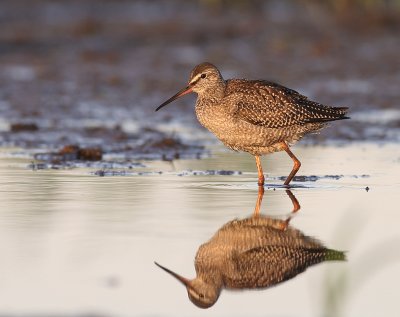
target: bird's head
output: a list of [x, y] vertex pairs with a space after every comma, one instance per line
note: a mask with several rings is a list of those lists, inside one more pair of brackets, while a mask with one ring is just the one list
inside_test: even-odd
[[210, 63], [206, 62], [198, 65], [192, 70], [190, 76], [189, 80], [188, 85], [173, 96], [158, 107], [157, 106], [156, 111], [160, 110], [163, 107], [175, 100], [189, 93], [194, 92], [200, 95], [210, 92], [216, 91], [219, 87], [224, 86], [224, 81], [217, 67]]
[[196, 278], [192, 280], [187, 279], [168, 269], [155, 262], [156, 265], [174, 277], [183, 284], [184, 284], [187, 290], [189, 299], [193, 302], [192, 303], [201, 308], [208, 308], [214, 305], [220, 295], [221, 287], [215, 287], [214, 285], [206, 283], [205, 281], [200, 278]]

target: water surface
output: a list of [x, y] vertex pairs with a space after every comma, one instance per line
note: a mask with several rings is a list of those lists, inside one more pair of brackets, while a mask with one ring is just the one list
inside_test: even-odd
[[[223, 292], [218, 302], [206, 312], [195, 307], [188, 299], [183, 287], [153, 264], [154, 259], [187, 277], [195, 277], [193, 262], [198, 247], [209, 239], [225, 223], [236, 218], [242, 219], [252, 214], [257, 196], [255, 163], [249, 155], [225, 151], [222, 146], [211, 149], [212, 157], [200, 160], [142, 161], [144, 166], [131, 169], [125, 176], [95, 176], [96, 167], [58, 170], [32, 170], [28, 168], [31, 161], [28, 157], [18, 158], [19, 149], [2, 149], [0, 163], [0, 267], [0, 314], [35, 316], [42, 315], [77, 316], [89, 313], [108, 316], [236, 316], [320, 316], [327, 313], [345, 316], [395, 316], [397, 311], [397, 287], [400, 282], [400, 246], [398, 197], [400, 182], [398, 178], [400, 161], [398, 145], [353, 144], [346, 146], [297, 146], [293, 149], [303, 163], [299, 175], [309, 176], [303, 182], [295, 182], [292, 190], [302, 207], [290, 224], [308, 235], [316, 237], [329, 247], [347, 251], [348, 262], [323, 263], [279, 286], [261, 291]], [[261, 209], [264, 214], [284, 218], [291, 212], [292, 205], [278, 177], [287, 175], [292, 163], [282, 152], [263, 158], [268, 183]], [[203, 175], [191, 171], [222, 170], [238, 171], [232, 175]]]

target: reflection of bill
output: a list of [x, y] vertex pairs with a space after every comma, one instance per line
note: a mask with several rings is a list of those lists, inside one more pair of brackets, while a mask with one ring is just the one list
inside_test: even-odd
[[[259, 190], [255, 212], [251, 217], [241, 220], [234, 220], [227, 223], [218, 230], [211, 240], [200, 246], [195, 259], [196, 278], [192, 280], [187, 279], [156, 263], [161, 268], [176, 278], [186, 286], [190, 300], [197, 306], [203, 308], [211, 307], [217, 300], [222, 289], [249, 289], [266, 288], [288, 280], [303, 272], [310, 266], [326, 261], [345, 261], [345, 253], [326, 248], [322, 243], [315, 239], [304, 235], [303, 233], [289, 225], [290, 216], [287, 220], [280, 220], [260, 215], [259, 208], [263, 194], [263, 190]], [[298, 201], [288, 189], [288, 194], [293, 203], [293, 212], [297, 212], [300, 207]]]

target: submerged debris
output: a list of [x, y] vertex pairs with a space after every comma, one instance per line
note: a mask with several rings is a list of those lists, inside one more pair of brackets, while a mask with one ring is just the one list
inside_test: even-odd
[[81, 148], [77, 145], [65, 145], [59, 152], [53, 153], [39, 153], [34, 156], [35, 159], [48, 162], [54, 164], [60, 164], [63, 162], [79, 160], [84, 161], [98, 161], [102, 159], [102, 149], [97, 147]]
[[195, 171], [191, 170], [187, 170], [178, 173], [177, 176], [197, 176], [201, 175], [201, 176], [220, 175], [241, 175], [242, 173], [241, 171], [221, 170], [209, 170], [201, 171], [197, 170]]
[[180, 176], [202, 176], [225, 175], [240, 175], [243, 173], [240, 171], [218, 170], [207, 170], [203, 171], [197, 170], [196, 171], [190, 170], [186, 170], [178, 172], [173, 172], [151, 171], [138, 171], [116, 170], [110, 170], [102, 169], [91, 173], [93, 175], [102, 177], [107, 176], [152, 176], [164, 174]]
[[125, 176], [132, 175], [132, 173], [128, 171], [122, 171], [102, 170], [98, 170], [94, 172], [93, 175], [102, 177], [107, 176]]
[[[315, 182], [321, 179], [331, 179], [338, 180], [344, 177], [344, 175], [329, 175], [319, 176], [313, 175], [307, 176], [303, 175], [301, 176], [295, 176], [293, 179], [293, 181], [300, 182]], [[286, 178], [286, 176], [282, 176], [277, 178], [280, 180], [285, 180]]]
[[363, 174], [361, 175], [352, 175], [353, 178], [368, 178], [371, 176], [367, 174]]
[[[34, 170], [57, 169], [83, 168], [100, 168], [100, 170], [94, 173], [101, 173], [102, 170], [104, 173], [108, 173], [110, 172], [104, 172], [106, 169], [111, 169], [120, 168], [130, 170], [134, 168], [142, 168], [146, 166], [139, 162], [131, 162], [129, 161], [125, 162], [103, 161], [75, 161], [51, 162], [31, 162], [28, 166], [28, 168]], [[131, 172], [127, 171], [113, 171], [116, 175], [125, 173], [127, 176]]]
[[102, 177], [109, 176], [141, 176], [146, 175], [150, 176], [155, 175], [160, 175], [164, 173], [162, 171], [150, 172], [145, 171], [141, 172], [128, 171], [124, 170], [109, 170], [101, 169], [103, 170], [98, 170], [89, 174]]
[[36, 170], [40, 170], [49, 169], [48, 164], [44, 163], [36, 163], [32, 161], [28, 166], [28, 168], [34, 171]]
[[59, 151], [59, 154], [63, 155], [64, 159], [71, 160], [77, 160], [94, 161], [98, 161], [102, 159], [102, 151], [101, 149], [97, 147], [91, 148], [80, 148], [79, 146], [75, 145], [67, 145]]
[[34, 123], [14, 123], [10, 125], [10, 131], [15, 133], [19, 132], [32, 131], [38, 131], [39, 129], [39, 127]]

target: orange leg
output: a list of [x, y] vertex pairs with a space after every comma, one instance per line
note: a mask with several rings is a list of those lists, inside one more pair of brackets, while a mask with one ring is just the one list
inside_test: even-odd
[[255, 156], [256, 163], [258, 171], [258, 185], [263, 187], [265, 179], [263, 173], [262, 167], [260, 159], [260, 156]]
[[301, 163], [291, 151], [289, 148], [289, 146], [284, 142], [282, 142], [282, 147], [292, 159], [294, 163], [294, 164], [293, 168], [291, 172], [284, 183], [285, 186], [289, 185], [289, 184], [295, 175], [298, 171], [301, 165]]
[[256, 217], [259, 216], [260, 212], [260, 208], [264, 193], [264, 188], [263, 186], [259, 186], [258, 189], [258, 195], [255, 208], [253, 215], [254, 216]]
[[[289, 217], [285, 220], [276, 220], [276, 222], [273, 226], [277, 229], [282, 230], [286, 230], [289, 225], [289, 223], [294, 214], [300, 210], [300, 205], [298, 201], [294, 195], [290, 190], [286, 190], [286, 193], [289, 197], [293, 205], [293, 208], [291, 213]], [[253, 215], [253, 217], [259, 217], [260, 213], [261, 205], [264, 193], [264, 188], [263, 186], [259, 186], [258, 191], [258, 195]]]
[[295, 196], [290, 190], [286, 190], [287, 195], [288, 195], [291, 200], [293, 205], [293, 209], [291, 213], [293, 214], [297, 212], [301, 208], [299, 203]]
[[288, 195], [291, 200], [293, 205], [293, 209], [290, 216], [284, 221], [280, 222], [278, 229], [282, 230], [286, 230], [289, 225], [289, 223], [294, 214], [301, 208], [299, 203], [295, 196], [294, 195], [290, 190], [286, 190], [287, 195]]

